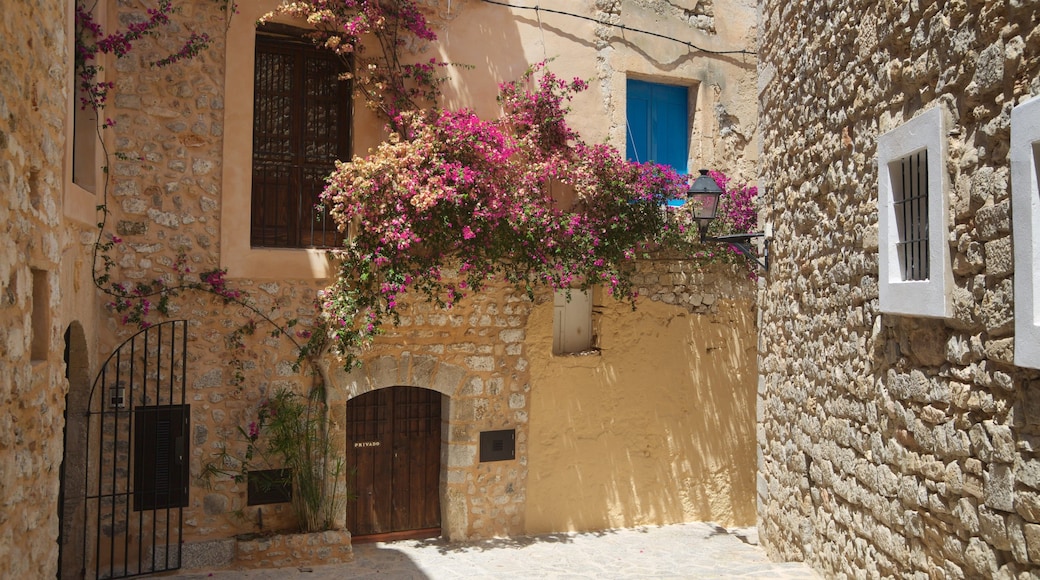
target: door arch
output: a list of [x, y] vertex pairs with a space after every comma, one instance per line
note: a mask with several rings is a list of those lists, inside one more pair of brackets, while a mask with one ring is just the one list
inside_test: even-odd
[[62, 461], [59, 476], [58, 516], [59, 520], [58, 555], [58, 579], [82, 578], [84, 574], [83, 547], [85, 539], [85, 508], [86, 458], [85, 443], [87, 439], [87, 415], [90, 385], [88, 352], [84, 329], [78, 321], [73, 321], [64, 332], [64, 349], [65, 375], [68, 385], [65, 400]]
[[353, 537], [392, 535], [396, 537], [433, 537], [441, 534], [441, 453], [447, 397], [436, 391], [416, 387], [396, 386], [371, 391], [351, 399], [346, 405], [346, 459], [351, 475], [356, 500], [347, 503], [346, 524]]

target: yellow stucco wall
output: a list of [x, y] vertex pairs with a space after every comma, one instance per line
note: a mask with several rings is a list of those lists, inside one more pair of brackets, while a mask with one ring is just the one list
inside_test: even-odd
[[599, 297], [595, 306], [601, 353], [584, 356], [551, 356], [552, 303], [546, 302], [533, 309], [528, 334], [532, 386], [526, 531], [531, 534], [711, 520], [725, 526], [754, 524], [755, 422], [755, 317], [751, 301], [721, 301], [713, 314], [691, 314], [684, 308], [641, 299], [634, 313], [627, 304]]

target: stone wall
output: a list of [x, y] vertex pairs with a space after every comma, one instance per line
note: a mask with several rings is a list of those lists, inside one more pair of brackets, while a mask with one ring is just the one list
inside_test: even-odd
[[350, 535], [348, 531], [326, 531], [309, 534], [277, 534], [252, 538], [243, 538], [236, 541], [233, 567], [237, 569], [289, 568], [294, 567], [304, 571], [309, 571], [311, 565], [329, 565], [353, 561], [353, 554]]
[[[374, 389], [392, 386], [416, 386], [435, 390], [449, 396], [442, 441], [441, 468], [441, 502], [442, 529], [451, 540], [516, 536], [524, 532], [523, 512], [528, 474], [528, 425], [533, 388], [530, 377], [528, 353], [523, 344], [532, 303], [524, 293], [506, 286], [494, 286], [481, 294], [469, 297], [447, 312], [425, 303], [407, 304], [402, 313], [401, 324], [379, 339], [361, 368], [349, 374], [335, 374], [335, 415], [340, 415], [340, 403]], [[482, 431], [516, 429], [515, 460], [479, 462], [479, 438]]]
[[65, 382], [63, 376], [60, 308], [62, 294], [59, 284], [62, 254], [67, 242], [62, 229], [63, 164], [65, 141], [67, 50], [65, 44], [67, 25], [64, 2], [46, 1], [6, 5], [0, 31], [4, 41], [0, 49], [0, 167], [0, 345], [0, 481], [0, 577], [54, 577], [57, 567], [59, 466], [62, 458], [62, 417]]
[[[866, 2], [793, 3], [767, 0], [760, 2], [759, 81], [764, 222], [773, 227], [772, 267], [761, 288], [760, 468], [759, 493], [760, 538], [772, 557], [806, 561], [827, 576], [945, 578], [1032, 577], [1040, 567], [1040, 417], [1036, 410], [1040, 373], [1012, 365], [1013, 313], [1009, 202], [1009, 116], [1013, 106], [1040, 92], [1038, 8], [1033, 2]], [[945, 320], [883, 314], [879, 311], [877, 137], [935, 106], [951, 119], [945, 168], [949, 177], [954, 316]]]

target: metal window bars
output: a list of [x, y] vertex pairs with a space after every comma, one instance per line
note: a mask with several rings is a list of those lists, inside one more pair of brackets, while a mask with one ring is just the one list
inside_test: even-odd
[[896, 246], [903, 281], [919, 281], [928, 280], [930, 275], [928, 210], [929, 204], [927, 150], [922, 150], [904, 157], [898, 161], [898, 174], [894, 180], [894, 191], [893, 202], [899, 239]]

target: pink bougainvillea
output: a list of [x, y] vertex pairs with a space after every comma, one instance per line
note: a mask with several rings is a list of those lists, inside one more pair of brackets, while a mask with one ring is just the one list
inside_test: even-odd
[[[579, 79], [566, 81], [547, 71], [544, 64], [534, 67], [522, 79], [501, 85], [502, 118], [486, 121], [470, 111], [421, 110], [399, 113], [397, 126], [403, 128], [366, 157], [338, 164], [321, 199], [341, 228], [354, 223], [356, 234], [340, 252], [342, 267], [336, 281], [318, 300], [332, 337], [350, 360], [357, 347], [370, 341], [386, 319], [395, 319], [402, 294], [414, 291], [447, 308], [497, 277], [529, 289], [538, 284], [559, 289], [603, 284], [619, 299], [634, 299], [630, 261], [653, 249], [690, 242], [690, 218], [666, 209], [668, 200], [686, 196], [687, 178], [664, 166], [626, 161], [611, 145], [585, 143], [566, 121], [567, 102], [587, 85]], [[726, 227], [753, 225], [752, 190], [744, 188], [726, 198]], [[564, 207], [551, 195], [555, 187], [573, 191], [574, 206]]]

